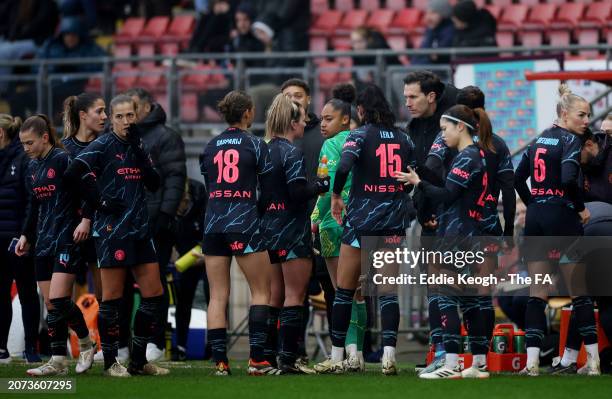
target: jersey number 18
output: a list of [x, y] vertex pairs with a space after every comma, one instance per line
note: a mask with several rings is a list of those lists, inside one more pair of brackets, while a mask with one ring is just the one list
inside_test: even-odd
[[217, 183], [221, 183], [223, 180], [227, 183], [233, 183], [237, 181], [239, 177], [239, 171], [238, 167], [239, 157], [239, 152], [234, 149], [230, 149], [225, 151], [222, 150], [217, 153], [213, 159], [214, 163], [217, 165], [218, 169]]

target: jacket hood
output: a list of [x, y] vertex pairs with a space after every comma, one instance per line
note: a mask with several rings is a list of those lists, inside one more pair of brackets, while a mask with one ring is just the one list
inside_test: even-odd
[[150, 112], [139, 124], [140, 127], [146, 129], [151, 128], [157, 125], [164, 125], [166, 122], [166, 114], [163, 108], [157, 103], [153, 103]]

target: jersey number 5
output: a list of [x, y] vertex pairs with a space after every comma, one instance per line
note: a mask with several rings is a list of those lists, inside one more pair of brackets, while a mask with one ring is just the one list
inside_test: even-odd
[[389, 177], [387, 176], [393, 177], [395, 171], [401, 171], [401, 159], [400, 155], [395, 153], [400, 148], [400, 144], [381, 144], [377, 149], [375, 155], [380, 158], [380, 177], [382, 178]]
[[534, 161], [534, 178], [536, 182], [541, 182], [545, 180], [546, 176], [546, 167], [545, 160], [539, 156], [547, 153], [547, 148], [537, 148], [536, 151]]
[[238, 167], [239, 157], [239, 152], [234, 149], [224, 151], [222, 150], [217, 153], [213, 159], [218, 168], [218, 172], [217, 183], [221, 183], [223, 180], [227, 183], [233, 183], [237, 181], [239, 177], [239, 171]]

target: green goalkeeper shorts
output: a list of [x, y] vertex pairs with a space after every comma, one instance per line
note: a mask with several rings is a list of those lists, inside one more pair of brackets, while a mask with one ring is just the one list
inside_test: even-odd
[[325, 258], [338, 257], [340, 249], [342, 232], [343, 232], [343, 228], [340, 225], [336, 228], [320, 229], [321, 256]]

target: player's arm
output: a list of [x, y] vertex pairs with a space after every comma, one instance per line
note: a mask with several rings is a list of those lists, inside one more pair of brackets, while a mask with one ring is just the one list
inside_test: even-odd
[[354, 164], [361, 154], [361, 149], [363, 142], [363, 133], [358, 131], [352, 131], [348, 136], [343, 146], [341, 155], [335, 175], [333, 187], [333, 195], [337, 196], [341, 196], [344, 187], [347, 181], [350, 172]]
[[515, 171], [514, 178], [514, 183], [515, 189], [521, 199], [526, 206], [531, 202], [531, 194], [528, 186], [526, 182], [530, 175], [530, 167], [529, 148], [523, 155], [520, 162]]
[[568, 194], [568, 198], [573, 202], [576, 212], [581, 212], [585, 209], [584, 200], [584, 195], [579, 185], [580, 163], [580, 159], [581, 147], [580, 142], [576, 137], [572, 136], [572, 140], [564, 143], [561, 165], [561, 184]]
[[161, 178], [154, 166], [151, 158], [144, 148], [139, 129], [136, 124], [131, 124], [128, 129], [127, 139], [136, 157], [136, 158], [142, 169], [143, 182], [145, 186], [149, 191], [154, 192], [159, 189], [161, 182]]

